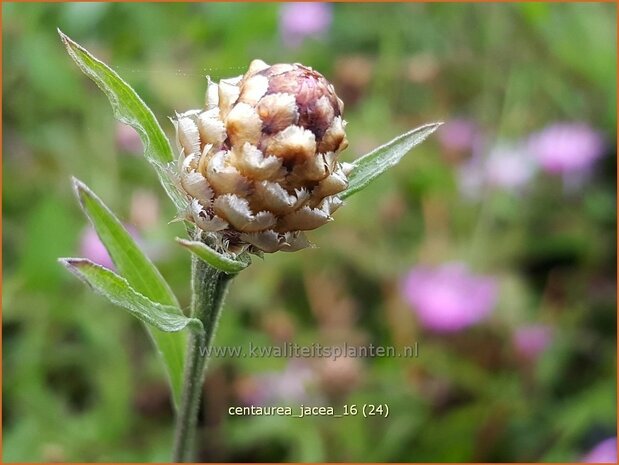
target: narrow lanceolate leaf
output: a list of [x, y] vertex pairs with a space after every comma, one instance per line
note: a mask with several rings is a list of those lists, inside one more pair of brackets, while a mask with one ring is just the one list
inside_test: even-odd
[[238, 260], [234, 260], [219, 253], [204, 243], [196, 241], [191, 241], [179, 238], [175, 240], [182, 246], [186, 248], [206, 263], [219, 270], [231, 274], [239, 272], [248, 266], [248, 263]]
[[107, 96], [112, 106], [116, 118], [120, 121], [133, 127], [139, 133], [145, 149], [145, 157], [154, 167], [165, 190], [179, 211], [184, 211], [187, 204], [184, 195], [180, 193], [170, 175], [170, 166], [174, 160], [173, 152], [168, 140], [152, 112], [133, 89], [114, 71], [92, 55], [85, 49], [58, 30], [59, 35], [69, 54], [83, 72], [96, 83]]
[[352, 163], [353, 167], [348, 176], [349, 184], [347, 189], [338, 196], [343, 199], [346, 198], [367, 186], [370, 182], [390, 168], [394, 166], [414, 147], [422, 142], [439, 127], [442, 123], [438, 122], [424, 125], [399, 136], [369, 153], [361, 157]]
[[195, 330], [203, 330], [202, 323], [196, 319], [186, 317], [177, 306], [160, 304], [149, 299], [132, 288], [127, 280], [108, 269], [83, 258], [65, 258], [59, 260], [69, 270], [89, 285], [98, 293], [106, 297], [110, 302], [123, 307], [140, 320], [164, 332], [178, 332], [189, 326]]
[[[160, 304], [178, 307], [178, 303], [174, 294], [156, 267], [140, 249], [133, 238], [127, 231], [116, 217], [107, 207], [85, 184], [74, 178], [73, 180], [74, 188], [81, 206], [110, 255], [119, 272], [135, 290], [149, 299]], [[147, 327], [154, 342], [165, 364], [172, 390], [175, 403], [180, 400], [186, 343], [186, 333], [164, 333]]]
[[169, 286], [156, 267], [141, 250], [131, 235], [114, 214], [95, 193], [90, 190], [84, 183], [73, 177], [73, 186], [81, 207], [92, 224], [119, 271], [137, 291], [158, 302], [169, 305], [178, 305], [176, 298]]

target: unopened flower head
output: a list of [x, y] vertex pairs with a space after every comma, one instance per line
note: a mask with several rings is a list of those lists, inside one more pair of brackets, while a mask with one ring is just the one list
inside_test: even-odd
[[187, 218], [207, 233], [214, 233], [232, 247], [245, 247], [266, 252], [298, 250], [309, 245], [302, 232], [317, 228], [330, 220], [332, 214], [342, 203], [337, 194], [347, 188], [347, 165], [338, 164], [337, 156], [347, 145], [342, 116], [343, 106], [333, 87], [322, 75], [310, 68], [299, 64], [278, 64], [271, 66], [260, 60], [253, 60], [245, 75], [215, 83], [209, 81], [204, 109], [186, 112], [176, 117], [177, 141], [181, 152], [179, 183], [191, 201]]

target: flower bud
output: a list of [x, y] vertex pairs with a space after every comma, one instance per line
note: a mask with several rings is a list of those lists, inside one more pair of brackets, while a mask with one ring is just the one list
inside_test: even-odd
[[274, 252], [279, 250], [290, 251], [301, 249], [310, 245], [302, 232], [314, 229], [331, 220], [331, 215], [342, 203], [337, 194], [345, 190], [348, 184], [346, 168], [337, 162], [337, 156], [348, 144], [344, 130], [345, 122], [342, 118], [343, 103], [337, 96], [333, 87], [322, 75], [308, 67], [298, 64], [278, 64], [270, 66], [260, 60], [253, 60], [245, 75], [215, 83], [209, 80], [204, 109], [185, 112], [174, 120], [180, 154], [179, 167], [179, 184], [190, 200], [187, 218], [205, 232], [218, 235], [229, 248], [248, 248], [252, 251]]

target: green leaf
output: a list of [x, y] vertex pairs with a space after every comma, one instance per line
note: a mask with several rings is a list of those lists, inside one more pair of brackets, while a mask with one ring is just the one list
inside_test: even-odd
[[185, 211], [187, 204], [186, 198], [176, 186], [173, 177], [169, 174], [173, 171], [174, 159], [173, 152], [168, 140], [151, 110], [138, 95], [118, 74], [92, 55], [84, 48], [72, 40], [58, 29], [58, 33], [70, 56], [84, 73], [106, 94], [112, 106], [116, 119], [133, 127], [139, 134], [145, 149], [145, 157], [155, 169], [166, 192], [179, 211]]
[[133, 238], [114, 214], [86, 185], [77, 178], [72, 178], [73, 186], [79, 202], [82, 209], [94, 227], [101, 240], [110, 254], [113, 261], [121, 273], [136, 290], [153, 300], [163, 304], [179, 306], [176, 298], [169, 286], [155, 266], [146, 255], [142, 252]]
[[390, 168], [394, 166], [414, 147], [422, 142], [439, 127], [442, 123], [438, 122], [424, 125], [399, 136], [369, 153], [359, 158], [352, 163], [353, 167], [348, 176], [349, 182], [349, 187], [338, 197], [344, 199], [364, 188], [372, 181]]
[[216, 269], [228, 273], [238, 273], [250, 264], [243, 261], [232, 259], [221, 254], [202, 242], [186, 240], [181, 238], [176, 238], [176, 241], [182, 246], [188, 249], [199, 258]]
[[[149, 259], [140, 249], [133, 238], [115, 216], [97, 196], [82, 182], [73, 178], [74, 188], [81, 206], [109, 253], [119, 272], [137, 292], [141, 293], [149, 299], [160, 304], [178, 307], [177, 299], [167, 283], [153, 263]], [[171, 334], [154, 331], [147, 327], [151, 336], [166, 367], [176, 405], [179, 400], [182, 387], [182, 379], [186, 346], [186, 333]]]
[[165, 332], [178, 332], [189, 326], [196, 330], [203, 330], [202, 323], [196, 319], [186, 317], [177, 306], [160, 304], [149, 299], [132, 288], [127, 280], [108, 269], [94, 263], [87, 259], [77, 258], [63, 258], [59, 261], [69, 270], [90, 286], [98, 293], [104, 296], [113, 303], [126, 309], [133, 315], [145, 323]]

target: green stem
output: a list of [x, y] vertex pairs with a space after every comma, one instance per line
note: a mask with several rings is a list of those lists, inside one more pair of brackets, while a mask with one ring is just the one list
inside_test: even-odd
[[227, 288], [230, 281], [234, 275], [224, 273], [210, 266], [204, 262], [194, 257], [192, 261], [192, 316], [201, 320], [205, 331], [201, 333], [192, 332], [189, 337], [187, 356], [184, 374], [184, 380], [181, 404], [177, 414], [177, 419], [173, 457], [173, 462], [191, 462], [194, 458], [194, 444], [203, 382], [204, 370], [206, 365], [208, 350], [211, 346]]

